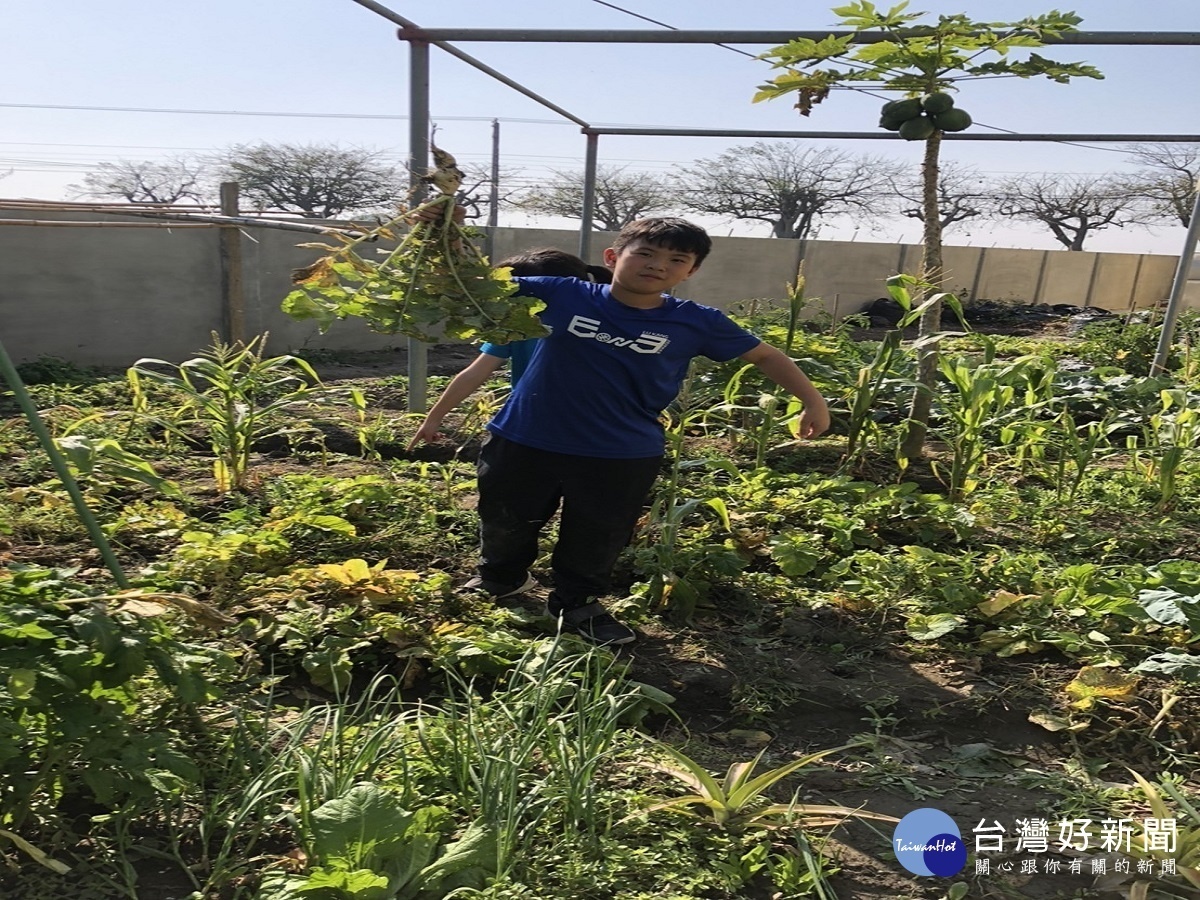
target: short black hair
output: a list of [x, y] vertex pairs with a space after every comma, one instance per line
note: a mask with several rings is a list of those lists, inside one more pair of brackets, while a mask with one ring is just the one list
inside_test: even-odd
[[586, 265], [588, 279], [594, 283], [601, 284], [612, 284], [612, 271], [605, 266], [597, 265]]
[[703, 228], [681, 218], [669, 217], [639, 219], [623, 227], [610, 247], [618, 253], [631, 243], [639, 239], [653, 245], [676, 251], [695, 254], [697, 266], [704, 260], [711, 250], [712, 244], [711, 238]]
[[589, 272], [587, 264], [577, 256], [556, 248], [545, 247], [528, 250], [511, 256], [494, 265], [498, 267], [511, 267], [513, 276], [547, 276], [570, 277], [587, 280]]

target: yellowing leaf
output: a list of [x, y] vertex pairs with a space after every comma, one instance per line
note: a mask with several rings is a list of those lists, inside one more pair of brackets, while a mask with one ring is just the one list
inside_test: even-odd
[[1091, 708], [1097, 698], [1122, 699], [1134, 696], [1140, 678], [1118, 669], [1093, 666], [1085, 666], [1080, 672], [1063, 690], [1076, 701], [1072, 704], [1081, 709]]
[[157, 617], [165, 613], [167, 606], [162, 602], [140, 599], [130, 599], [118, 607], [117, 611], [130, 613], [145, 618]]
[[976, 607], [982, 615], [990, 617], [996, 615], [1011, 606], [1033, 595], [1017, 594], [1003, 590], [999, 590], [990, 599], [980, 602]]

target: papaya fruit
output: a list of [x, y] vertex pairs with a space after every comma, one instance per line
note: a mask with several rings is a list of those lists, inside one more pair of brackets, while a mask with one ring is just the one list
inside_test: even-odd
[[903, 122], [915, 118], [921, 114], [921, 101], [917, 97], [899, 100], [894, 100], [884, 104], [881, 110], [881, 116], [897, 122]]
[[972, 119], [966, 111], [960, 108], [952, 108], [934, 116], [932, 120], [934, 126], [939, 130], [947, 132], [956, 132], [964, 130], [972, 124]]
[[954, 105], [954, 100], [952, 96], [946, 93], [936, 92], [924, 97], [921, 101], [922, 109], [931, 116], [935, 116], [950, 110]]
[[880, 128], [883, 128], [890, 131], [898, 131], [904, 121], [892, 118], [885, 114], [881, 116], [878, 124]]
[[901, 137], [906, 140], [911, 141], [924, 140], [930, 137], [936, 130], [933, 120], [923, 115], [903, 123], [898, 130]]

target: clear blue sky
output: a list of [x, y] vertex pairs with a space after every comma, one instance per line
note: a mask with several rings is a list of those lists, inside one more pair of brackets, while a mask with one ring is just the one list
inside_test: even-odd
[[[5, 74], [0, 104], [404, 116], [408, 113], [408, 55], [392, 24], [350, 0], [63, 0], [8, 5], [1, 44]], [[716, 46], [471, 43], [460, 48], [593, 124], [755, 129], [872, 130], [880, 101], [866, 96], [838, 94], [808, 119], [801, 119], [786, 100], [751, 105], [750, 96], [768, 73], [767, 65]], [[0, 171], [13, 170], [0, 184], [2, 196], [58, 199], [98, 161], [155, 158], [255, 142], [332, 142], [386, 151], [398, 160], [407, 152], [406, 120], [131, 112], [1, 107]], [[972, 84], [958, 100], [980, 124], [1022, 132], [1200, 132], [1194, 86], [1200, 82], [1200, 47], [1053, 47], [1047, 55], [1092, 63], [1106, 73], [1105, 81], [1079, 80], [1065, 86], [1040, 80]], [[432, 52], [432, 111], [441, 144], [465, 161], [484, 162], [490, 153], [491, 118], [501, 119], [503, 166], [528, 181], [543, 178], [552, 169], [580, 169], [584, 144], [576, 126], [435, 48]], [[650, 29], [657, 27], [591, 0], [393, 0], [391, 9], [427, 27], [593, 28]], [[682, 4], [656, 0], [615, 0], [613, 4], [683, 29], [818, 30], [837, 27], [830, 3], [792, 2], [768, 6], [712, 0]], [[1128, 157], [1111, 144], [1087, 148], [1032, 143], [959, 143], [946, 145], [943, 156], [994, 174], [1129, 171]], [[1089, 0], [1076, 5], [1087, 31], [1200, 31], [1196, 0]], [[746, 141], [712, 138], [604, 137], [599, 144], [602, 164], [665, 172]], [[1178, 253], [1183, 229], [1107, 231], [1089, 240], [1088, 249]], [[1005, 21], [1047, 11], [1053, 5], [1007, 0], [956, 3], [914, 1], [911, 8]], [[950, 235], [951, 242], [1055, 248], [1049, 233], [996, 229]], [[919, 163], [920, 145], [897, 142], [844, 142], [843, 148]], [[913, 240], [913, 225], [895, 222], [859, 240]], [[850, 230], [833, 228], [822, 236], [847, 238]], [[506, 224], [525, 224], [516, 214]]]

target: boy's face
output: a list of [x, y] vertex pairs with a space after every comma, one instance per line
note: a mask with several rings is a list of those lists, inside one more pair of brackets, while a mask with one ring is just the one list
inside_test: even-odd
[[692, 275], [699, 267], [695, 253], [674, 250], [637, 239], [617, 252], [610, 248], [604, 251], [604, 263], [613, 270], [613, 284], [618, 287], [636, 294], [657, 295], [669, 291]]

